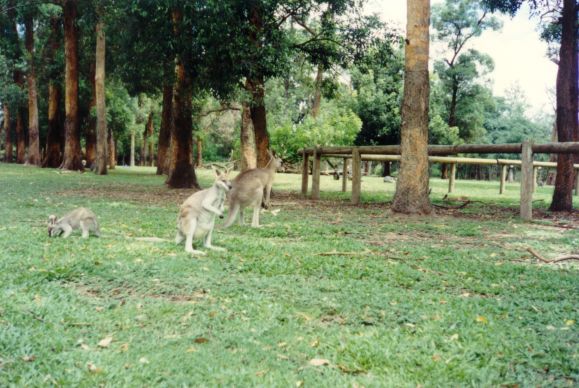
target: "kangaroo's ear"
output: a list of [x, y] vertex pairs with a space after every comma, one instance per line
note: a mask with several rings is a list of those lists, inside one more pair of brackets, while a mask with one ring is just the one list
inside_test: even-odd
[[57, 217], [54, 215], [50, 215], [48, 218], [48, 225], [55, 225], [57, 220]]

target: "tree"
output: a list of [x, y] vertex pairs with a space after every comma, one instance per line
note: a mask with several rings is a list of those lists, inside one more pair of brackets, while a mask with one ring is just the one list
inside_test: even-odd
[[80, 140], [78, 93], [79, 82], [78, 55], [78, 33], [77, 20], [78, 14], [77, 10], [78, 0], [64, 0], [63, 8], [64, 12], [65, 82], [65, 143], [63, 159], [61, 168], [68, 170], [83, 170]]
[[95, 82], [96, 108], [96, 137], [97, 137], [95, 173], [99, 175], [107, 175], [107, 149], [108, 135], [106, 117], [105, 86], [105, 34], [103, 17], [101, 9], [96, 26]]
[[464, 85], [480, 77], [477, 65], [492, 71], [492, 61], [489, 57], [474, 50], [468, 50], [467, 54], [462, 53], [471, 39], [479, 36], [486, 30], [496, 30], [501, 28], [501, 24], [495, 17], [489, 16], [485, 9], [480, 8], [479, 3], [473, 0], [446, 0], [444, 4], [434, 5], [432, 11], [432, 25], [436, 32], [433, 37], [437, 40], [446, 41], [450, 56], [441, 61], [437, 61], [436, 70], [448, 88], [451, 97], [448, 109], [448, 125], [452, 127], [458, 125], [457, 108], [459, 97]]
[[352, 100], [353, 110], [362, 119], [362, 127], [354, 142], [358, 145], [391, 144], [400, 144], [400, 105], [402, 96], [404, 64], [403, 52], [398, 45], [399, 37], [395, 34], [388, 34], [383, 38], [351, 69], [352, 85], [357, 94]]
[[[557, 1], [555, 5], [560, 5], [562, 1], [562, 8], [546, 8], [550, 3], [545, 4], [532, 0], [527, 0], [533, 12], [545, 15], [555, 15], [551, 21], [546, 26], [546, 30], [553, 30], [554, 26], [560, 27], [560, 45], [556, 86], [556, 123], [558, 142], [579, 141], [578, 107], [579, 83], [578, 76], [578, 53], [577, 49], [578, 31], [578, 8], [576, 0], [566, 0]], [[562, 154], [558, 156], [556, 181], [550, 211], [572, 211], [572, 195], [574, 175], [573, 170], [573, 156]], [[485, 4], [492, 10], [498, 10], [502, 12], [507, 12], [514, 15], [525, 0], [484, 0]]]
[[192, 60], [193, 33], [190, 18], [185, 18], [183, 8], [173, 8], [172, 13], [172, 19], [175, 36], [179, 36], [181, 40], [181, 46], [176, 55], [175, 74], [175, 82], [173, 98], [173, 117], [171, 131], [171, 146], [174, 151], [170, 157], [169, 173], [166, 183], [170, 188], [199, 188], [193, 164], [192, 155], [193, 148], [192, 143], [192, 94], [193, 90], [192, 77]]
[[57, 52], [60, 50], [62, 37], [61, 29], [62, 19], [61, 15], [54, 15], [50, 17], [50, 31], [47, 44], [45, 63], [45, 70], [48, 80], [48, 112], [47, 116], [48, 126], [46, 137], [46, 151], [42, 166], [44, 167], [57, 168], [62, 164], [63, 144], [64, 137], [63, 128], [61, 124], [60, 104], [61, 94], [61, 89], [59, 80], [62, 78], [59, 61], [56, 60]]
[[406, 37], [404, 95], [402, 105], [401, 156], [399, 177], [392, 207], [393, 212], [409, 214], [430, 214], [432, 210], [429, 197], [428, 130], [429, 92], [429, 75], [428, 70], [429, 48], [429, 30], [430, 0], [407, 0], [407, 33]]
[[41, 166], [39, 129], [38, 106], [38, 98], [36, 78], [34, 39], [34, 7], [26, 10], [24, 18], [25, 32], [25, 46], [27, 51], [28, 67], [27, 71], [28, 95], [28, 134], [29, 138], [27, 163], [32, 165]]
[[[559, 142], [572, 141], [579, 141], [578, 110], [578, 98], [579, 94], [578, 77], [577, 25], [578, 20], [577, 13], [579, 8], [575, 0], [563, 0], [563, 6], [561, 18], [561, 24], [562, 28], [558, 70], [556, 84], [557, 95], [556, 124]], [[560, 154], [558, 158], [554, 192], [550, 210], [555, 211], [569, 211], [573, 209], [572, 196], [573, 184], [575, 176], [573, 166], [574, 160], [573, 155], [565, 154]]]

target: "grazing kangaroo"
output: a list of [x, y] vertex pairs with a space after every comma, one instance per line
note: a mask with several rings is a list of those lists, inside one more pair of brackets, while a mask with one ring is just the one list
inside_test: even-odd
[[199, 255], [205, 255], [204, 252], [193, 249], [193, 239], [203, 239], [205, 248], [221, 251], [225, 251], [227, 249], [213, 246], [211, 242], [216, 216], [223, 217], [223, 213], [226, 196], [231, 187], [231, 183], [227, 178], [228, 170], [222, 172], [214, 168], [215, 178], [214, 184], [210, 188], [196, 192], [186, 199], [181, 206], [177, 222], [177, 234], [175, 240], [177, 244], [181, 243], [185, 238], [185, 250], [189, 253]]
[[49, 237], [55, 237], [63, 235], [63, 238], [67, 238], [75, 229], [81, 229], [83, 238], [88, 238], [91, 230], [98, 238], [100, 235], [100, 229], [95, 214], [89, 209], [81, 207], [74, 210], [68, 213], [59, 219], [54, 215], [49, 215], [48, 226], [48, 233]]
[[266, 167], [247, 170], [239, 174], [232, 182], [232, 188], [229, 195], [229, 212], [224, 225], [225, 228], [231, 226], [239, 213], [239, 224], [243, 225], [243, 209], [246, 207], [253, 207], [252, 227], [259, 227], [259, 214], [265, 191], [265, 206], [269, 207], [270, 201], [271, 189], [276, 171], [281, 165], [281, 161], [278, 159], [268, 150], [270, 161]]

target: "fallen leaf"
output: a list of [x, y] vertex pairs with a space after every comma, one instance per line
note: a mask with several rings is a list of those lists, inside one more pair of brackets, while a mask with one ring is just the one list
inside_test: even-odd
[[127, 343], [123, 343], [120, 347], [120, 351], [124, 352], [128, 351], [129, 347], [129, 344]]
[[267, 372], [267, 370], [261, 370], [263, 371], [258, 371], [254, 374], [259, 377], [260, 377], [266, 374]]
[[488, 319], [486, 317], [482, 316], [477, 316], [476, 319], [477, 322], [484, 324], [488, 324]]
[[287, 343], [285, 342], [281, 342], [277, 344], [277, 347], [282, 348], [287, 346]]
[[565, 323], [566, 326], [571, 326], [575, 324], [575, 320], [566, 320]]
[[313, 359], [309, 361], [309, 364], [313, 366], [321, 366], [328, 365], [331, 363], [326, 359]]
[[296, 381], [295, 386], [298, 388], [303, 386], [304, 384], [304, 382], [300, 380], [301, 381]]
[[432, 356], [432, 360], [436, 362], [439, 362], [441, 360], [441, 356], [437, 354], [436, 354]]
[[188, 353], [196, 352], [198, 350], [194, 347], [190, 347], [185, 351]]
[[100, 341], [99, 342], [97, 345], [102, 348], [108, 348], [110, 345], [113, 339], [113, 337], [111, 336], [107, 336], [109, 337], [106, 337]]
[[457, 340], [459, 339], [459, 335], [457, 334], [452, 334], [454, 335], [450, 336], [450, 340]]
[[143, 357], [139, 359], [139, 362], [143, 364], [149, 364], [149, 362], [147, 358], [145, 357]]
[[36, 357], [33, 355], [26, 355], [22, 357], [22, 360], [26, 362], [30, 362], [35, 361]]
[[88, 369], [91, 373], [101, 373], [103, 371], [102, 368], [100, 368], [94, 365], [94, 364], [90, 362], [86, 364]]
[[320, 340], [316, 339], [310, 343], [310, 346], [316, 348], [314, 347], [318, 347], [320, 342], [318, 341]]
[[194, 339], [194, 342], [197, 343], [206, 343], [210, 341], [206, 338], [202, 337], [198, 337]]
[[86, 344], [82, 343], [81, 345], [80, 343], [80, 347], [84, 350], [90, 350], [90, 346], [89, 346]]

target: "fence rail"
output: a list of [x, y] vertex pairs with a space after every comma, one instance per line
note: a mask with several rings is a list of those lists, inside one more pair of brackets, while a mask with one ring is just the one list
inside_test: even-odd
[[[500, 182], [500, 195], [504, 192], [508, 166], [521, 166], [521, 193], [520, 214], [522, 219], [532, 220], [532, 194], [535, 188], [538, 167], [555, 168], [558, 164], [550, 162], [533, 162], [533, 154], [543, 153], [570, 154], [579, 154], [579, 142], [533, 144], [532, 142], [526, 141], [522, 143], [510, 144], [489, 144], [479, 145], [473, 144], [453, 145], [428, 145], [429, 162], [450, 164], [449, 193], [454, 190], [456, 175], [456, 165], [461, 164], [496, 165], [501, 166]], [[320, 166], [322, 157], [343, 158], [342, 191], [346, 191], [347, 181], [348, 161], [352, 159], [352, 188], [351, 203], [360, 204], [361, 184], [361, 161], [395, 161], [400, 160], [400, 145], [388, 145], [386, 146], [330, 147], [317, 147], [303, 149], [302, 188], [302, 196], [307, 197], [309, 174], [309, 157], [313, 158], [311, 199], [319, 199], [320, 193]], [[481, 154], [496, 153], [506, 153], [521, 154], [521, 160], [471, 158], [440, 156], [436, 155], [452, 155], [461, 153], [477, 153]], [[576, 193], [579, 193], [579, 177], [577, 180]], [[574, 164], [575, 170], [579, 170], [579, 164]]]

